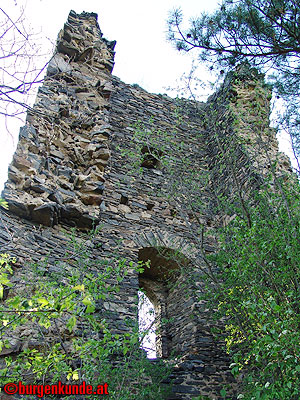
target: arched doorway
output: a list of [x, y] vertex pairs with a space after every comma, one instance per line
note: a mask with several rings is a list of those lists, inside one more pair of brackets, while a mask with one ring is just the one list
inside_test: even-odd
[[145, 267], [143, 272], [139, 274], [139, 287], [145, 294], [153, 305], [155, 315], [155, 319], [154, 323], [156, 336], [155, 341], [156, 357], [167, 358], [171, 356], [186, 351], [186, 347], [192, 343], [193, 326], [191, 313], [187, 306], [190, 304], [190, 293], [187, 289], [182, 276], [182, 270], [189, 266], [189, 260], [179, 252], [169, 248], [161, 247], [145, 247], [139, 250], [139, 261], [148, 262], [149, 267]]

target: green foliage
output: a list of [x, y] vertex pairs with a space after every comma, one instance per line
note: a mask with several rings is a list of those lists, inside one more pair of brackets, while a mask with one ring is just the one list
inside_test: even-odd
[[297, 34], [297, 26], [300, 15], [299, 5], [295, 1], [271, 0], [264, 1], [242, 0], [235, 1], [225, 0], [213, 14], [204, 13], [199, 17], [192, 19], [189, 27], [185, 32], [181, 32], [182, 14], [181, 10], [174, 10], [169, 20], [169, 29], [170, 39], [174, 41], [179, 50], [189, 50], [193, 48], [199, 48], [202, 59], [214, 57], [222, 66], [230, 66], [238, 64], [246, 58], [257, 65], [268, 63], [275, 64], [277, 67], [291, 69], [291, 61], [298, 61], [299, 53], [299, 38]]
[[222, 74], [240, 63], [246, 62], [266, 73], [277, 94], [282, 100], [280, 107], [284, 106], [284, 110], [277, 120], [278, 125], [290, 134], [297, 155], [300, 151], [299, 112], [300, 51], [298, 29], [300, 17], [300, 11], [299, 2], [292, 0], [240, 0], [236, 1], [224, 0], [213, 14], [204, 13], [199, 17], [192, 19], [187, 30], [182, 29], [183, 16], [181, 10], [176, 10], [172, 12], [168, 22], [169, 28], [169, 39], [176, 45], [177, 49], [183, 51], [198, 50], [200, 61], [210, 65], [210, 69], [217, 69]]
[[3, 207], [4, 209], [8, 209], [8, 204], [4, 199], [0, 198], [0, 207]]
[[249, 207], [251, 226], [244, 219], [242, 209], [231, 222], [220, 231], [220, 251], [215, 255], [210, 257], [210, 261], [218, 266], [220, 279], [212, 301], [218, 304], [218, 317], [226, 316], [226, 344], [228, 352], [233, 355], [232, 371], [235, 375], [244, 374], [244, 393], [239, 398], [247, 399], [297, 400], [300, 395], [300, 348], [299, 335], [300, 313], [299, 305], [300, 251], [300, 226], [299, 222], [300, 212], [299, 202], [300, 198], [300, 188], [298, 183], [290, 185], [280, 183], [280, 191], [268, 189], [255, 194], [255, 206]]
[[[11, 287], [12, 293], [0, 306], [1, 328], [1, 349], [11, 347], [12, 336], [20, 338], [19, 352], [17, 356], [5, 358], [5, 367], [0, 370], [1, 386], [8, 382], [29, 381], [34, 384], [63, 382], [80, 384], [84, 381], [91, 384], [108, 382], [110, 399], [164, 399], [165, 389], [160, 383], [168, 374], [168, 368], [161, 363], [154, 365], [145, 357], [144, 351], [140, 349], [140, 334], [136, 320], [124, 321], [127, 328], [122, 335], [114, 332], [113, 314], [105, 310], [104, 303], [113, 302], [130, 270], [135, 269], [139, 271], [143, 269], [141, 262], [136, 265], [113, 257], [108, 260], [94, 258], [93, 249], [97, 241], [97, 232], [92, 233], [87, 240], [75, 238], [75, 230], [68, 238], [65, 254], [58, 260], [53, 268], [47, 259], [19, 272], [16, 287], [14, 279], [9, 277], [13, 271], [10, 264], [15, 261], [3, 253], [0, 259], [0, 288]], [[94, 398], [92, 395], [85, 398]]]
[[0, 255], [0, 300], [2, 300], [4, 295], [4, 290], [5, 286], [7, 288], [11, 286], [11, 284], [9, 278], [9, 274], [12, 274], [13, 270], [12, 269], [11, 264], [15, 263], [15, 259], [10, 257], [8, 254], [2, 253]]
[[[208, 267], [212, 274], [207, 274], [207, 296], [215, 316], [219, 320], [225, 317], [225, 335], [223, 327], [220, 333], [233, 360], [231, 367], [233, 374], [242, 380], [244, 386], [240, 390], [239, 399], [272, 399], [295, 400], [299, 398], [299, 307], [299, 242], [300, 190], [299, 183], [294, 176], [286, 176], [271, 153], [272, 149], [269, 145], [270, 131], [267, 125], [267, 101], [268, 91], [264, 91], [257, 81], [254, 90], [247, 92], [247, 81], [238, 82], [239, 88], [252, 96], [252, 102], [243, 101], [239, 96], [235, 96], [235, 102], [228, 107], [220, 108], [217, 117], [211, 119], [209, 127], [215, 138], [214, 144], [217, 149], [215, 161], [212, 170], [215, 190], [211, 197], [214, 198], [215, 211], [224, 217], [222, 224], [216, 224], [214, 231], [218, 241], [219, 251], [212, 255], [204, 255]], [[269, 164], [269, 174], [247, 170], [247, 165], [265, 166], [266, 160]], [[223, 135], [219, 134], [217, 129], [223, 130]], [[219, 102], [223, 102], [222, 91]], [[218, 312], [214, 311], [218, 304]]]
[[[218, 338], [225, 339], [226, 349], [232, 357], [231, 371], [243, 382], [237, 399], [295, 400], [300, 397], [299, 331], [300, 321], [299, 296], [300, 234], [300, 185], [292, 176], [288, 177], [279, 169], [274, 155], [270, 154], [273, 133], [268, 126], [268, 103], [271, 91], [263, 83], [259, 74], [249, 68], [244, 70], [244, 75], [232, 74], [232, 81], [219, 91], [216, 102], [208, 104], [204, 121], [206, 131], [204, 138], [208, 143], [208, 165], [202, 169], [195, 163], [191, 165], [191, 158], [186, 162], [186, 147], [177, 148], [171, 164], [167, 156], [174, 143], [169, 134], [163, 135], [166, 162], [161, 171], [173, 183], [165, 186], [163, 190], [181, 205], [180, 218], [185, 215], [199, 251], [206, 267], [199, 267], [206, 282], [207, 291], [205, 297], [210, 303], [215, 319], [225, 321]], [[212, 255], [205, 252], [205, 243], [212, 238], [217, 238], [219, 250]], [[143, 142], [149, 136], [152, 147], [158, 133], [153, 129], [143, 129]], [[265, 166], [268, 161], [270, 173], [263, 176], [252, 165]], [[240, 98], [235, 85], [243, 89], [243, 93], [251, 94], [251, 102]], [[211, 227], [202, 219], [212, 212], [217, 216]], [[235, 99], [230, 105], [227, 101], [234, 88]], [[219, 395], [226, 398], [226, 392], [223, 388]], [[209, 207], [205, 205], [204, 198], [208, 199]], [[134, 132], [132, 143], [136, 141]], [[251, 91], [247, 90], [250, 81]], [[176, 126], [182, 124], [182, 118]], [[134, 157], [139, 153], [133, 151]], [[193, 280], [192, 276], [184, 278]]]

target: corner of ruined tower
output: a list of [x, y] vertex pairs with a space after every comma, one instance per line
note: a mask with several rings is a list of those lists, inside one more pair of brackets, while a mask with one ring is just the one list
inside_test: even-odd
[[111, 82], [111, 73], [114, 63], [114, 47], [116, 42], [103, 39], [97, 20], [97, 14], [84, 12], [80, 14], [71, 11], [65, 24], [58, 36], [55, 52], [49, 63], [43, 85], [39, 89], [35, 105], [28, 111], [26, 125], [20, 129], [18, 146], [8, 171], [8, 180], [2, 195], [8, 203], [11, 212], [21, 217], [50, 227], [61, 222], [84, 229], [89, 229], [98, 221], [101, 210], [102, 194], [105, 183], [104, 172], [109, 162], [110, 152], [109, 146], [110, 128], [108, 121], [109, 98], [113, 88]]
[[273, 182], [274, 174], [289, 180], [293, 177], [291, 163], [287, 155], [279, 151], [279, 145], [276, 137], [277, 129], [270, 127], [272, 88], [265, 80], [265, 76], [246, 62], [239, 65], [227, 74], [221, 86], [208, 100], [205, 106], [205, 125], [207, 150], [209, 163], [209, 167], [214, 185], [224, 192], [230, 193], [229, 198], [234, 198], [232, 190], [228, 188], [233, 186], [234, 174], [233, 163], [236, 167], [243, 189], [248, 194], [254, 189], [260, 188], [263, 182]]

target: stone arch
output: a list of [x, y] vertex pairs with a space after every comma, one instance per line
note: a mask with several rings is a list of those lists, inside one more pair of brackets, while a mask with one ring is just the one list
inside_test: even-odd
[[156, 352], [159, 357], [166, 358], [173, 354], [180, 355], [187, 351], [195, 342], [195, 337], [197, 329], [195, 317], [193, 319], [193, 313], [195, 300], [192, 293], [189, 289], [181, 270], [185, 267], [192, 268], [195, 264], [197, 258], [192, 258], [196, 253], [193, 248], [193, 246], [184, 239], [168, 233], [157, 230], [152, 230], [135, 237], [135, 241], [139, 248], [138, 255], [138, 261], [149, 262], [149, 268], [145, 268], [143, 272], [139, 274], [139, 286], [145, 293], [154, 306], [156, 317]]
[[169, 248], [179, 252], [191, 260], [195, 263], [199, 262], [200, 259], [199, 254], [196, 250], [195, 246], [189, 241], [185, 238], [176, 235], [159, 229], [153, 229], [151, 230], [145, 231], [140, 234], [136, 234], [134, 238], [134, 242], [139, 248], [144, 247]]

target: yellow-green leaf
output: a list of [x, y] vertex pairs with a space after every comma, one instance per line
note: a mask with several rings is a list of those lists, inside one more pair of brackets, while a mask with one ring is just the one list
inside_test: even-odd
[[82, 301], [83, 304], [89, 306], [87, 305], [91, 305], [93, 304], [92, 300], [90, 296], [86, 296]]
[[76, 318], [73, 314], [73, 316], [71, 316], [67, 323], [67, 327], [70, 333], [71, 332], [74, 330], [74, 329], [76, 325]]
[[49, 304], [48, 300], [44, 298], [38, 298], [37, 300], [40, 305], [41, 303], [42, 308], [43, 307]]
[[73, 291], [74, 290], [84, 291], [85, 287], [84, 288], [84, 284], [80, 285], [78, 285], [73, 287]]

